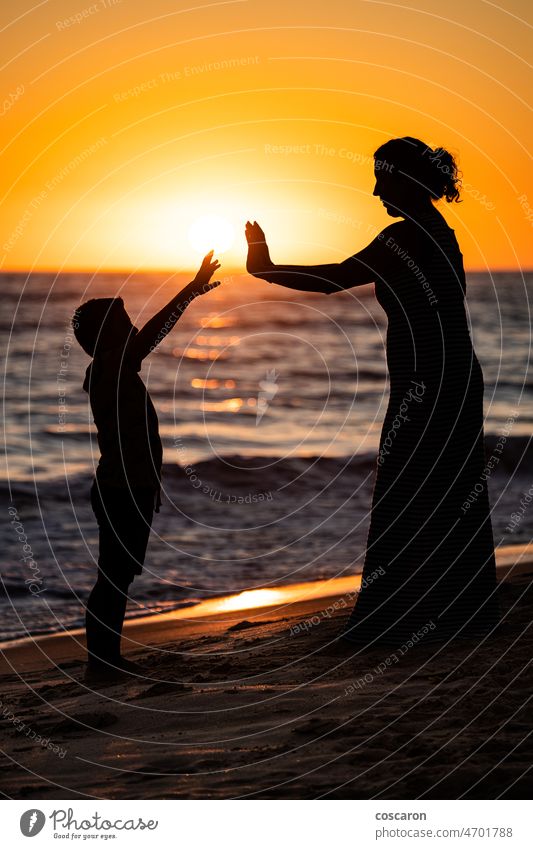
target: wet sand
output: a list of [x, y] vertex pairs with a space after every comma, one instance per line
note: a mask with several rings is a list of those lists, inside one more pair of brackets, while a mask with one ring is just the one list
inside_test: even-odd
[[144, 665], [145, 676], [92, 689], [84, 683], [83, 634], [76, 631], [24, 641], [3, 649], [0, 667], [2, 690], [0, 710], [3, 728], [2, 793], [9, 798], [360, 798], [528, 798], [533, 790], [531, 722], [531, 659], [533, 655], [533, 545], [501, 548], [497, 554], [502, 621], [495, 633], [481, 641], [464, 640], [445, 645], [418, 644], [393, 650], [338, 647], [335, 638], [353, 603], [358, 584], [357, 577], [248, 593], [126, 623], [124, 650], [128, 657]]

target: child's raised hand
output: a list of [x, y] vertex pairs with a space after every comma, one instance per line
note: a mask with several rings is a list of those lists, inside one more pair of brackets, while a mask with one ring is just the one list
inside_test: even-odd
[[210, 282], [211, 278], [220, 265], [217, 259], [213, 259], [213, 249], [206, 254], [194, 279], [191, 284], [196, 294], [203, 294], [220, 285], [220, 281]]

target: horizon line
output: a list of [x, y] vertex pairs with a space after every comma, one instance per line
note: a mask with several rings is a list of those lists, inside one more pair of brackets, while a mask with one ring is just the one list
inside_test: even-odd
[[[0, 269], [0, 274], [16, 274], [20, 275], [45, 274], [85, 274], [89, 275], [106, 274], [119, 274], [136, 275], [155, 274], [168, 275], [197, 273], [199, 267], [190, 268], [170, 269], [157, 267], [153, 268], [141, 268], [113, 267], [102, 268], [80, 267], [57, 268], [49, 267], [39, 267], [31, 269], [23, 268], [14, 268]], [[506, 273], [519, 273], [528, 274], [533, 272], [533, 265], [529, 267], [505, 267], [465, 268], [465, 273], [469, 274]], [[237, 273], [251, 277], [255, 276], [248, 273], [245, 268], [229, 267], [221, 277], [228, 273]]]

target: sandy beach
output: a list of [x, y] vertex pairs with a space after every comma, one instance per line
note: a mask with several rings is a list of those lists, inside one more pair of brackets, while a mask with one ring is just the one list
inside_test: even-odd
[[246, 593], [126, 623], [125, 651], [129, 657], [143, 664], [147, 676], [93, 690], [84, 683], [83, 636], [79, 630], [18, 642], [2, 650], [1, 671], [4, 741], [2, 793], [7, 798], [164, 798], [480, 798], [528, 798], [533, 788], [530, 714], [533, 599], [533, 546], [510, 546], [497, 550], [502, 621], [496, 633], [482, 641], [457, 641], [452, 645], [424, 645], [423, 636], [395, 650], [340, 649], [334, 640], [356, 594], [359, 578], [345, 578]]

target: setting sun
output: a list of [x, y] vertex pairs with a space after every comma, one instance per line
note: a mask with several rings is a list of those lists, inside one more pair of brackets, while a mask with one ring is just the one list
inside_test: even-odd
[[194, 221], [189, 229], [188, 234], [190, 244], [194, 251], [201, 255], [205, 255], [206, 252], [213, 249], [217, 255], [225, 252], [231, 248], [233, 244], [235, 236], [235, 232], [231, 223], [226, 219], [218, 215], [211, 214], [202, 216]]

